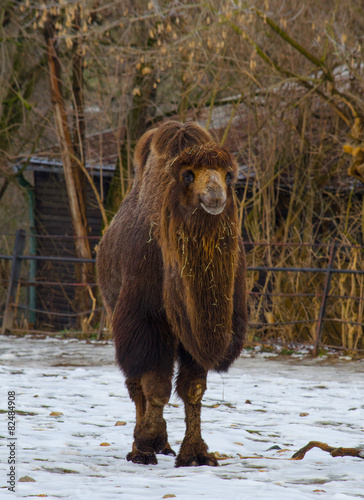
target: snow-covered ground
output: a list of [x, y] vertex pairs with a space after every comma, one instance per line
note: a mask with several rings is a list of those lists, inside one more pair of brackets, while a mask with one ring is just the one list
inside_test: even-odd
[[[158, 466], [137, 465], [126, 461], [126, 454], [131, 450], [134, 421], [134, 408], [128, 396], [121, 373], [114, 364], [113, 344], [88, 343], [81, 341], [64, 341], [53, 339], [34, 340], [30, 338], [0, 337], [0, 434], [2, 441], [0, 463], [0, 498], [31, 498], [38, 497], [94, 500], [175, 498], [180, 499], [252, 499], [303, 500], [320, 498], [341, 499], [364, 498], [364, 460], [350, 457], [334, 458], [319, 449], [310, 450], [302, 461], [289, 460], [293, 453], [312, 440], [323, 441], [332, 446], [364, 447], [364, 361], [339, 360], [283, 359], [258, 355], [241, 357], [227, 375], [210, 374], [203, 409], [203, 435], [210, 449], [220, 454], [219, 467], [174, 468], [174, 457], [158, 456]], [[16, 425], [17, 448], [16, 494], [6, 490], [6, 475], [9, 471], [8, 458], [7, 391], [15, 391], [17, 416]], [[184, 434], [184, 405], [173, 395], [165, 412], [171, 446], [177, 451]], [[28, 482], [18, 481], [28, 475]]]

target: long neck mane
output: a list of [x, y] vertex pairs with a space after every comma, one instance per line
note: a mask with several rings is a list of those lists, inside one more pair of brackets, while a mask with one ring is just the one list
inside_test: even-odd
[[177, 206], [164, 206], [161, 228], [162, 251], [165, 267], [164, 297], [166, 305], [167, 314], [176, 334], [185, 348], [196, 360], [200, 365], [207, 369], [215, 368], [223, 359], [232, 337], [232, 324], [234, 277], [238, 254], [238, 233], [237, 214], [232, 199], [222, 215], [214, 216], [205, 214], [201, 208], [188, 218], [183, 217]]

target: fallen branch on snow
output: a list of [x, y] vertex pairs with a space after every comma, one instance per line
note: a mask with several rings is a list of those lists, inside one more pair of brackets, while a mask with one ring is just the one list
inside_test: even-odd
[[316, 446], [322, 450], [330, 453], [332, 457], [343, 456], [351, 456], [360, 458], [364, 459], [364, 448], [346, 448], [340, 447], [338, 448], [329, 446], [325, 443], [314, 441], [312, 441], [292, 455], [291, 460], [302, 460], [307, 452]]

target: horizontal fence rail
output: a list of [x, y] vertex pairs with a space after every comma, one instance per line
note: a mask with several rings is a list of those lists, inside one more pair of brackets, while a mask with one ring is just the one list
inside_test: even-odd
[[[55, 262], [76, 263], [96, 263], [96, 259], [79, 258], [75, 256], [76, 257], [56, 256], [48, 256], [28, 255], [23, 255], [18, 257], [21, 260], [26, 260], [43, 261], [45, 262], [50, 261]], [[2, 256], [0, 254], [0, 260]]]
[[[92, 291], [96, 286], [95, 280], [85, 283], [77, 282], [72, 274], [75, 266], [86, 264], [95, 265], [96, 259], [79, 258], [74, 255], [68, 255], [58, 246], [59, 255], [24, 254], [26, 238], [35, 237], [38, 241], [45, 240], [57, 242], [71, 242], [75, 240], [74, 236], [52, 235], [28, 235], [22, 230], [16, 231], [12, 255], [0, 255], [0, 261], [8, 261], [10, 267], [8, 280], [1, 278], [0, 285], [6, 288], [6, 299], [3, 306], [2, 323], [2, 333], [12, 330], [18, 311], [26, 312], [34, 320], [29, 322], [35, 324], [38, 316], [46, 317], [51, 324], [58, 318], [68, 318], [72, 320], [101, 314], [100, 321], [99, 334], [104, 326], [105, 320], [105, 311], [100, 301], [96, 302]], [[360, 321], [362, 316], [352, 319], [345, 319], [338, 317], [326, 317], [326, 312], [328, 300], [357, 301], [360, 305], [364, 298], [360, 295], [331, 293], [331, 283], [333, 276], [338, 275], [364, 276], [364, 269], [339, 268], [335, 267], [338, 251], [364, 251], [364, 246], [342, 244], [335, 241], [329, 244], [311, 243], [291, 243], [244, 242], [248, 256], [251, 249], [266, 249], [275, 250], [279, 249], [304, 250], [311, 249], [324, 251], [328, 254], [314, 254], [312, 259], [323, 263], [322, 267], [267, 265], [247, 265], [247, 273], [256, 273], [261, 276], [293, 273], [324, 276], [324, 282], [320, 289], [312, 293], [298, 290], [288, 293], [266, 290], [261, 285], [261, 289], [251, 289], [249, 293], [251, 300], [298, 299], [314, 299], [320, 301], [319, 311], [317, 317], [308, 317], [294, 320], [288, 317], [283, 321], [250, 321], [250, 328], [271, 328], [302, 325], [315, 325], [315, 333], [313, 341], [313, 354], [317, 355], [322, 344], [323, 325], [327, 322], [354, 326], [360, 329], [357, 338], [361, 335], [364, 324]], [[88, 289], [93, 300], [92, 307], [88, 309], [65, 311], [37, 306], [34, 297], [35, 290], [46, 289], [54, 290], [59, 289], [65, 296], [71, 290]], [[34, 262], [38, 265], [46, 265], [63, 264], [67, 270], [63, 272], [69, 275], [61, 280], [35, 276], [25, 278], [21, 276], [22, 262]], [[22, 304], [19, 298], [19, 289], [29, 290], [33, 291], [33, 300]], [[99, 237], [89, 237], [90, 240], [97, 242]], [[68, 254], [72, 251], [67, 247]], [[362, 350], [356, 346], [356, 351]]]
[[[327, 273], [327, 268], [300, 268], [290, 267], [292, 268], [284, 267], [266, 267], [248, 266], [246, 270], [253, 271], [264, 271], [269, 272], [267, 271], [278, 272], [293, 272], [314, 273]], [[331, 274], [355, 274], [360, 275], [364, 274], [364, 270], [340, 269], [331, 269]]]

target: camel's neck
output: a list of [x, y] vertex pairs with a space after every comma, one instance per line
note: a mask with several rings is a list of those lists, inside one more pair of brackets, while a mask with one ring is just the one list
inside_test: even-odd
[[186, 286], [193, 288], [195, 293], [205, 297], [212, 301], [211, 303], [217, 306], [221, 297], [227, 296], [230, 300], [232, 293], [231, 284], [236, 262], [238, 243], [237, 226], [236, 222], [219, 216], [211, 216], [220, 218], [212, 224], [206, 222], [200, 226], [198, 223], [191, 226], [184, 225], [176, 229], [173, 242], [178, 268], [182, 279]]
[[[208, 369], [221, 362], [232, 335], [232, 324], [234, 277], [238, 254], [238, 230], [236, 212], [232, 208], [230, 215], [212, 216], [196, 214], [186, 221], [171, 214], [164, 226], [164, 239], [167, 246], [162, 250], [166, 268], [165, 283], [169, 297], [165, 294], [167, 313], [172, 320], [182, 343], [194, 358]], [[178, 291], [172, 291], [173, 287], [177, 287]], [[174, 296], [175, 305], [171, 300]]]

